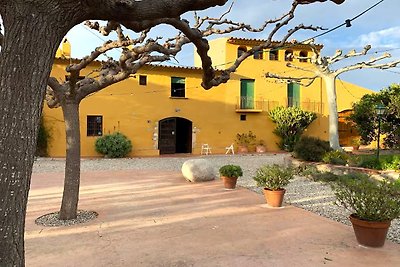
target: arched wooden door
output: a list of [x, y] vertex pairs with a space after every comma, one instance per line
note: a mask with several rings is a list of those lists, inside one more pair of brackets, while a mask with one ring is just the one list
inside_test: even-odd
[[159, 122], [159, 136], [158, 145], [160, 154], [192, 153], [192, 122], [184, 118], [176, 117], [170, 117], [164, 119]]

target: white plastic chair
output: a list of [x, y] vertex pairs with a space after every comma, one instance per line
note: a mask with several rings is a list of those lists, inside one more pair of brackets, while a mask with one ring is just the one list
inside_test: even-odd
[[212, 153], [211, 151], [211, 147], [207, 144], [202, 144], [201, 151], [202, 156], [203, 154], [207, 155]]
[[234, 155], [235, 154], [234, 151], [234, 144], [233, 143], [229, 146], [224, 148], [226, 149], [226, 153], [224, 154], [229, 154], [230, 152]]

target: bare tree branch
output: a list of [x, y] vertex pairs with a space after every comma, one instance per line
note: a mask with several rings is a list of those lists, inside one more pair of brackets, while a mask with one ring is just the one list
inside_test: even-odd
[[106, 1], [102, 0], [85, 0], [83, 5], [87, 8], [83, 11], [86, 13], [92, 13], [96, 16], [91, 16], [90, 19], [95, 19], [109, 21], [132, 21], [136, 22], [136, 31], [138, 32], [148, 28], [145, 24], [147, 19], [151, 21], [167, 17], [171, 18], [179, 16], [187, 11], [202, 10], [216, 6], [223, 6], [229, 0], [180, 0], [179, 2], [172, 0], [145, 1], [129, 0], [110, 0]]
[[[328, 0], [299, 0], [297, 1], [301, 4], [307, 4], [317, 2], [324, 2]], [[337, 4], [340, 4], [344, 2], [346, 0], [331, 0], [329, 1], [333, 2]]]
[[[219, 22], [215, 22], [213, 19], [209, 19], [210, 27], [205, 31], [199, 32], [191, 28], [186, 24], [175, 20], [169, 23], [174, 27], [182, 31], [196, 47], [202, 62], [203, 72], [204, 72], [202, 85], [206, 90], [223, 83], [227, 82], [230, 78], [230, 74], [235, 71], [244, 60], [256, 52], [264, 49], [277, 47], [282, 46], [287, 42], [288, 38], [298, 31], [303, 29], [316, 30], [321, 29], [320, 27], [308, 26], [301, 24], [289, 30], [280, 42], [276, 46], [272, 47], [272, 39], [276, 33], [290, 22], [294, 17], [295, 11], [298, 5], [298, 1], [294, 1], [291, 10], [279, 18], [272, 20], [268, 20], [259, 28], [254, 28], [245, 24], [236, 24], [227, 20], [222, 21], [221, 23], [230, 25], [230, 27], [224, 30], [215, 30], [214, 25], [219, 25]], [[212, 62], [208, 54], [209, 47], [207, 40], [202, 37], [214, 33], [218, 34], [223, 33], [228, 33], [237, 30], [245, 30], [253, 32], [257, 32], [262, 31], [271, 24], [275, 24], [274, 25], [268, 37], [265, 42], [243, 53], [240, 57], [235, 60], [231, 66], [223, 70], [220, 75], [216, 76], [216, 73], [212, 66]]]
[[118, 28], [116, 27], [120, 27], [120, 23], [113, 21], [108, 21], [106, 25], [107, 26], [100, 26], [100, 25], [97, 21], [95, 22], [87, 21], [83, 24], [86, 26], [92, 29], [97, 31], [102, 34], [102, 35], [107, 36], [111, 33], [110, 32], [114, 31]]
[[[299, 76], [297, 77], [280, 75], [268, 72], [264, 74], [266, 78], [271, 78], [276, 79], [280, 82], [285, 83], [296, 83], [305, 87], [307, 87], [311, 85], [315, 80], [315, 79], [319, 77], [320, 76], [316, 75], [311, 77], [303, 76]], [[305, 83], [302, 82], [305, 81], [309, 81]]]
[[287, 67], [299, 70], [306, 72], [308, 72], [315, 73], [315, 69], [301, 67], [293, 64], [291, 63], [287, 63], [286, 65]]
[[[288, 38], [296, 32], [304, 29], [317, 30], [322, 28], [312, 26], [298, 25], [289, 30], [280, 43], [272, 47], [272, 37], [292, 20], [299, 1], [294, 1], [290, 11], [275, 19], [267, 20], [258, 29], [244, 23], [223, 19], [230, 11], [231, 7], [218, 18], [205, 17], [200, 19], [195, 13], [195, 23], [192, 28], [187, 20], [176, 18], [166, 18], [137, 22], [121, 22], [110, 21], [103, 27], [97, 22], [86, 21], [85, 25], [107, 37], [112, 32], [117, 32], [117, 40], [105, 42], [102, 46], [98, 47], [88, 56], [84, 58], [78, 63], [69, 65], [66, 69], [70, 74], [70, 80], [63, 85], [64, 92], [71, 99], [75, 97], [76, 101], [80, 101], [88, 95], [127, 78], [138, 71], [142, 66], [147, 64], [166, 61], [175, 56], [181, 51], [183, 46], [189, 43], [194, 44], [202, 61], [203, 73], [203, 79], [202, 86], [207, 89], [211, 88], [227, 81], [231, 75], [246, 58], [263, 49], [277, 47], [284, 45]], [[261, 32], [269, 26], [273, 27], [267, 40], [260, 45], [254, 47], [238, 58], [231, 66], [219, 73], [213, 68], [211, 59], [208, 55], [209, 46], [206, 37], [217, 34], [225, 34], [240, 30], [252, 32]], [[78, 79], [81, 71], [101, 55], [116, 48], [123, 48], [119, 61], [111, 59], [103, 63], [97, 77], [86, 77], [82, 80]], [[167, 24], [179, 30], [180, 34], [161, 43], [161, 38], [152, 39], [147, 36], [153, 25]], [[123, 33], [122, 25], [130, 29], [135, 30], [146, 27], [135, 40]]]
[[[147, 36], [149, 29], [148, 30], [142, 31], [140, 35], [137, 39], [129, 39], [129, 37], [124, 36], [121, 29], [118, 35], [119, 37], [117, 41], [108, 41], [104, 43], [101, 47], [97, 47], [90, 55], [84, 58], [77, 64], [73, 64], [67, 67], [67, 72], [78, 71], [76, 70], [81, 70], [86, 67], [95, 60], [101, 55], [113, 49], [124, 47], [129, 47], [127, 46], [143, 43]], [[99, 27], [97, 22], [93, 23], [89, 22], [86, 22], [85, 25], [92, 29], [97, 30], [104, 35], [108, 35], [111, 31], [106, 30], [102, 27]], [[114, 29], [116, 32], [121, 26], [117, 23], [113, 23]]]
[[[81, 11], [87, 14], [96, 14], [90, 17], [91, 19], [120, 21], [133, 21], [137, 22], [135, 27], [137, 32], [141, 31], [148, 28], [146, 19], [152, 21], [167, 17], [172, 18], [177, 17], [188, 11], [203, 10], [215, 6], [222, 6], [228, 2], [228, 0], [182, 0], [178, 1], [172, 0], [145, 1], [129, 0], [110, 0], [106, 1], [102, 0], [85, 0]], [[296, 2], [300, 4], [308, 4], [316, 2], [324, 2], [328, 0], [297, 0]], [[329, 0], [338, 4], [345, 2], [344, 0]]]
[[358, 52], [358, 53], [354, 50], [349, 51], [348, 53], [343, 56], [342, 57], [342, 52], [341, 50], [337, 50], [335, 54], [331, 57], [327, 57], [329, 65], [330, 64], [331, 64], [348, 58], [362, 56], [366, 55], [371, 48], [371, 45], [366, 45], [361, 52]]
[[392, 56], [391, 55], [387, 53], [375, 58], [373, 58], [365, 62], [357, 63], [356, 64], [341, 68], [334, 72], [337, 77], [339, 74], [353, 70], [360, 69], [367, 69], [371, 68], [380, 69], [387, 69], [395, 67], [399, 64], [400, 64], [400, 60], [397, 60], [385, 63], [377, 64], [373, 64], [376, 62], [382, 60], [386, 58], [390, 58]]
[[50, 77], [48, 83], [48, 85], [46, 89], [46, 99], [47, 105], [51, 108], [56, 108], [60, 106], [61, 98], [63, 95], [63, 90], [62, 85], [58, 82], [56, 78], [52, 77]]
[[334, 70], [329, 69], [332, 64], [342, 60], [366, 55], [371, 48], [370, 45], [365, 46], [363, 50], [359, 52], [352, 50], [347, 53], [348, 54], [342, 55], [342, 50], [337, 50], [332, 57], [321, 56], [312, 40], [309, 44], [314, 54], [310, 58], [310, 62], [316, 67], [313, 69], [308, 69], [289, 63], [286, 65], [290, 68], [308, 72], [312, 72], [316, 75], [312, 77], [298, 76], [282, 76], [275, 74], [267, 73], [264, 75], [268, 78], [278, 79], [279, 81], [294, 82], [292, 81], [299, 83], [305, 80], [309, 80], [312, 81], [308, 84], [309, 86], [316, 77], [321, 77], [325, 83], [328, 101], [329, 111], [329, 125], [330, 131], [329, 138], [331, 147], [335, 149], [340, 149], [338, 129], [338, 121], [337, 119], [338, 115], [336, 97], [336, 87], [335, 80], [338, 75], [345, 72], [357, 69], [365, 69], [369, 68], [384, 69], [395, 67], [400, 64], [400, 60], [378, 64], [377, 62], [392, 56], [388, 53], [387, 53], [367, 61], [361, 62]]
[[4, 36], [2, 32], [2, 28], [0, 23], [0, 48], [2, 45]]

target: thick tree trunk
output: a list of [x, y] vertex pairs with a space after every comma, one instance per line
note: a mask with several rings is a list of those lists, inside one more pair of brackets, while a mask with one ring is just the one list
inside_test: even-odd
[[322, 77], [325, 83], [327, 95], [327, 99], [329, 108], [329, 141], [331, 148], [337, 150], [341, 150], [340, 144], [339, 143], [338, 120], [337, 102], [336, 89], [335, 83], [336, 77], [332, 75], [326, 75]]
[[44, 18], [29, 5], [24, 5], [25, 1], [14, 1], [0, 7], [5, 32], [0, 55], [0, 180], [0, 266], [24, 266], [24, 232], [26, 208], [38, 129], [38, 125], [47, 81], [55, 53], [58, 46], [69, 27], [54, 24], [55, 19], [50, 16]]
[[79, 111], [79, 104], [74, 101], [67, 101], [62, 106], [64, 116], [66, 131], [66, 160], [65, 173], [63, 197], [60, 212], [60, 219], [64, 220], [75, 219], [77, 215], [77, 210], [79, 197], [80, 175], [80, 134]]

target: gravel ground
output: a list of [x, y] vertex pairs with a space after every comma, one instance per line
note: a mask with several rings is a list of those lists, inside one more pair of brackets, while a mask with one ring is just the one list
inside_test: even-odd
[[64, 220], [60, 220], [59, 217], [59, 212], [57, 212], [46, 214], [37, 218], [35, 221], [36, 224], [50, 227], [63, 226], [69, 226], [82, 223], [87, 222], [96, 218], [97, 218], [98, 214], [97, 212], [93, 211], [78, 210], [76, 219]]
[[[202, 158], [209, 159], [216, 168], [226, 164], [236, 164], [242, 167], [244, 175], [238, 181], [238, 185], [242, 186], [261, 194], [261, 189], [257, 188], [252, 178], [257, 168], [262, 165], [275, 163], [280, 164], [287, 164], [290, 160], [290, 155], [281, 153], [283, 154], [243, 155], [212, 155], [196, 157], [172, 157], [117, 159], [82, 159], [81, 164], [81, 172], [105, 170], [163, 170], [180, 171], [182, 165], [187, 159]], [[342, 223], [347, 225], [351, 225], [347, 215], [351, 214], [343, 208], [333, 204], [334, 200], [334, 196], [329, 186], [321, 182], [315, 182], [303, 177], [297, 177], [286, 187], [287, 191], [285, 197], [285, 201], [290, 204]], [[39, 158], [34, 162], [33, 173], [54, 172], [60, 172], [64, 171], [65, 161], [64, 159]], [[400, 244], [400, 220], [398, 219], [393, 221], [388, 234], [388, 239]]]

